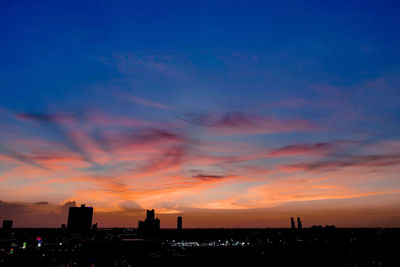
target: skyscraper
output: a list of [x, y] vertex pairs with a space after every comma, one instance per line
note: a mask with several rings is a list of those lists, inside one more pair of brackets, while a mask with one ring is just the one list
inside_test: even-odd
[[302, 223], [300, 217], [297, 217], [297, 219], [298, 229], [302, 229]]
[[157, 218], [155, 218], [155, 213], [154, 209], [150, 210], [147, 210], [146, 213], [146, 219], [143, 221], [139, 221], [138, 224], [138, 230], [141, 234], [148, 235], [148, 236], [155, 235], [160, 229], [160, 220]]
[[68, 229], [74, 231], [90, 231], [92, 226], [93, 208], [91, 207], [87, 207], [83, 204], [82, 203], [81, 207], [70, 207], [69, 210], [67, 226]]
[[150, 220], [154, 220], [155, 218], [155, 213], [154, 209], [150, 210], [146, 210], [146, 219]]
[[291, 217], [291, 229], [295, 229], [296, 228], [294, 219], [295, 218]]
[[177, 219], [177, 230], [180, 231], [182, 230], [182, 216], [178, 216]]

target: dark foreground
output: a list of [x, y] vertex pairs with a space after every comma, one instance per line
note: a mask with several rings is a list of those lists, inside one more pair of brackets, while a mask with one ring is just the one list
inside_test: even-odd
[[325, 228], [311, 228], [302, 230], [280, 229], [185, 229], [180, 232], [170, 229], [163, 229], [153, 237], [145, 237], [138, 235], [136, 229], [101, 229], [88, 233], [71, 233], [64, 229], [14, 229], [0, 233], [0, 266], [354, 266], [400, 266], [400, 229], [347, 229]]

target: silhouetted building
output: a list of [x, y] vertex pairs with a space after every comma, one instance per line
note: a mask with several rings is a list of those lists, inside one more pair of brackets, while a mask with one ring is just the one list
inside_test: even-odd
[[295, 226], [295, 222], [293, 217], [291, 217], [291, 229], [295, 229], [296, 227]]
[[182, 230], [182, 216], [178, 216], [177, 219], [177, 230], [180, 231]]
[[2, 229], [6, 230], [10, 230], [12, 229], [13, 221], [11, 220], [3, 220], [2, 227]]
[[69, 210], [67, 226], [68, 229], [74, 231], [90, 231], [92, 226], [93, 208], [91, 207], [87, 207], [83, 204], [82, 203], [81, 207], [70, 207]]
[[146, 219], [143, 221], [139, 221], [138, 224], [138, 232], [144, 235], [153, 235], [157, 233], [160, 229], [160, 220], [157, 218], [155, 218], [155, 214], [154, 209], [150, 210], [147, 210], [146, 213]]
[[62, 224], [61, 227], [61, 229], [65, 229], [66, 228], [66, 224]]
[[155, 218], [155, 213], [154, 209], [150, 210], [146, 210], [146, 219], [150, 220], [154, 220]]
[[297, 219], [298, 229], [302, 229], [302, 223], [300, 217], [297, 217]]
[[97, 230], [98, 226], [98, 224], [96, 221], [96, 223], [92, 225], [92, 230]]

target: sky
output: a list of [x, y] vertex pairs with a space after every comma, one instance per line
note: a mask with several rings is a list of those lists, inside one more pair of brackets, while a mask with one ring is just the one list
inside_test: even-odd
[[334, 224], [339, 227], [400, 227], [400, 44], [400, 3], [396, 1], [135, 1], [112, 0], [90, 1], [25, 1], [0, 1], [0, 220], [13, 219], [15, 227], [57, 227], [66, 222], [68, 207], [83, 204], [94, 207], [94, 220], [102, 227], [137, 227], [137, 221], [145, 217], [145, 209], [154, 208], [162, 227], [175, 227], [177, 215], [182, 215], [184, 227], [290, 227], [290, 217], [301, 217], [305, 226]]

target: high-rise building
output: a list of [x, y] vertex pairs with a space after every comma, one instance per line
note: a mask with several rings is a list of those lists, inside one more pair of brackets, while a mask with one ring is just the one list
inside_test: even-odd
[[143, 221], [139, 221], [138, 224], [138, 232], [144, 235], [155, 235], [160, 229], [160, 220], [157, 218], [155, 218], [155, 214], [154, 209], [150, 210], [147, 210], [146, 213], [146, 219]]
[[150, 220], [154, 220], [155, 218], [155, 213], [154, 209], [150, 210], [146, 210], [146, 219]]
[[300, 217], [297, 217], [297, 219], [298, 229], [302, 229], [302, 223]]
[[291, 217], [291, 229], [295, 229], [296, 228], [294, 219], [295, 218]]
[[93, 208], [91, 207], [87, 207], [83, 204], [82, 203], [81, 207], [70, 207], [69, 210], [67, 226], [68, 229], [74, 231], [90, 231], [92, 226]]
[[178, 216], [177, 219], [177, 230], [180, 231], [182, 230], [182, 216]]
[[13, 221], [11, 220], [3, 220], [2, 227], [3, 230], [10, 230], [12, 229]]

